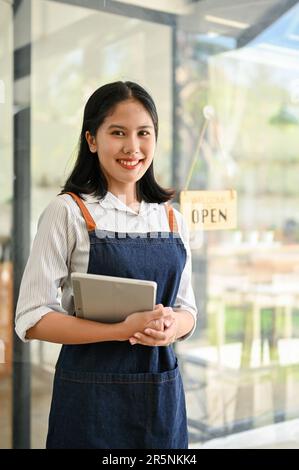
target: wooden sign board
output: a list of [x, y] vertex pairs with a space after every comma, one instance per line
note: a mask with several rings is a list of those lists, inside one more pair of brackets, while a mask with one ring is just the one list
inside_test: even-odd
[[223, 230], [237, 228], [237, 194], [235, 190], [226, 190], [224, 191], [182, 191], [180, 194], [180, 210], [188, 224], [190, 232], [204, 230]]

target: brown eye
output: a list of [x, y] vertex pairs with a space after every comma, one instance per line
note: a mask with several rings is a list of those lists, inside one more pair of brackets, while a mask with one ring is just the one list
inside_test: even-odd
[[119, 133], [122, 133], [123, 135], [123, 131], [119, 131], [121, 130], [117, 131], [113, 131], [112, 134], [113, 135], [119, 135]]

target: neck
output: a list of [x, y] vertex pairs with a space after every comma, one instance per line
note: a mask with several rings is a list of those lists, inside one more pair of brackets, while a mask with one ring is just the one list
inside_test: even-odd
[[131, 204], [135, 204], [138, 203], [137, 195], [136, 190], [136, 186], [135, 183], [133, 187], [133, 185], [129, 187], [126, 184], [122, 187], [112, 187], [114, 186], [108, 187], [109, 191], [127, 205], [130, 206]]

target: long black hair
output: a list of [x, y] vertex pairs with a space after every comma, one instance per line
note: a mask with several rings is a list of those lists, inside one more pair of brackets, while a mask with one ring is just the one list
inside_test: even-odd
[[[100, 87], [90, 96], [85, 106], [83, 119], [83, 123], [79, 141], [79, 151], [75, 165], [60, 194], [67, 192], [72, 192], [82, 197], [85, 194], [91, 194], [104, 198], [108, 190], [108, 182], [101, 168], [99, 161], [90, 150], [87, 142], [85, 136], [86, 131], [89, 131], [91, 135], [95, 136], [98, 129], [104, 121], [107, 115], [111, 113], [118, 103], [133, 98], [139, 101], [149, 113], [153, 121], [156, 141], [158, 137], [158, 117], [155, 103], [147, 91], [142, 87], [136, 83], [129, 81], [124, 82], [118, 81]], [[163, 189], [155, 180], [152, 161], [146, 172], [136, 184], [136, 193], [138, 201], [152, 202], [159, 203], [165, 202], [173, 198], [175, 194], [175, 189]]]

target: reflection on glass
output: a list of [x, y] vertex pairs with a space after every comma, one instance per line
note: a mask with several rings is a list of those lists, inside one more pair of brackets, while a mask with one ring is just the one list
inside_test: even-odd
[[1, 124], [0, 137], [1, 170], [0, 175], [0, 248], [0, 430], [0, 448], [11, 448], [11, 398], [12, 376], [12, 353], [13, 293], [12, 278], [11, 245], [12, 199], [12, 104], [12, 21], [11, 6], [7, 3], [0, 2], [0, 113]]
[[[156, 0], [151, 8], [177, 14], [175, 35], [169, 26], [85, 8], [57, 2], [32, 2], [32, 125], [31, 129], [32, 187], [32, 237], [39, 216], [46, 205], [59, 191], [75, 159], [83, 105], [91, 92], [105, 82], [122, 79], [136, 81], [148, 88], [157, 103], [160, 120], [159, 145], [157, 150], [156, 175], [163, 186], [171, 185], [172, 163], [172, 105], [177, 122], [174, 153], [178, 155], [178, 189], [183, 189], [205, 117], [204, 110], [213, 110], [189, 188], [193, 190], [238, 189], [238, 229], [227, 232], [206, 232], [193, 249], [193, 284], [199, 311], [198, 328], [191, 339], [177, 344], [187, 397], [190, 443], [196, 447], [205, 441], [299, 417], [299, 284], [298, 149], [299, 101], [298, 61], [299, 55], [298, 31], [299, 17], [298, 5], [285, 13], [278, 0], [255, 3], [255, 9], [230, 1], [220, 10], [218, 1], [197, 2]], [[1, 196], [0, 242], [1, 246], [0, 292], [1, 298], [1, 332], [9, 325], [11, 285], [9, 243], [11, 222], [12, 168], [12, 105], [11, 7], [0, 0], [0, 112], [4, 117], [0, 133], [0, 150], [3, 157], [0, 176]], [[32, 395], [32, 447], [44, 447], [50, 401], [53, 369], [60, 346], [47, 343], [33, 342], [31, 346], [33, 366]], [[11, 438], [10, 415], [10, 373], [9, 363], [0, 364], [0, 427], [6, 430], [0, 437], [0, 447], [9, 447]], [[122, 0], [123, 4], [147, 7], [144, 0]], [[280, 17], [270, 15], [275, 5], [280, 7]], [[176, 92], [174, 105], [172, 101], [173, 88]], [[3, 104], [3, 83], [6, 100]]]
[[[213, 36], [208, 31], [189, 34], [182, 32], [179, 71], [181, 79], [181, 113], [184, 118], [182, 125], [188, 135], [182, 148], [188, 148], [185, 156], [188, 161], [203, 118], [202, 111], [205, 105], [212, 106], [216, 112], [206, 137], [190, 189], [238, 189], [238, 229], [231, 232], [205, 232], [204, 250], [193, 251], [194, 283], [198, 282], [198, 271], [205, 280], [205, 304], [199, 297], [196, 303], [207, 306], [200, 311], [202, 326], [189, 342], [181, 343], [179, 348], [188, 396], [191, 438], [196, 443], [265, 425], [299, 417], [299, 308], [299, 244], [298, 185], [296, 179], [299, 167], [298, 149], [299, 101], [295, 91], [298, 74], [299, 43], [292, 28], [299, 24], [299, 5], [277, 19], [273, 19], [272, 24], [241, 48], [235, 48], [242, 28], [230, 25], [235, 44], [228, 41], [230, 30], [228, 24], [217, 32], [217, 22], [213, 22]], [[206, 271], [200, 265], [206, 261]], [[198, 294], [199, 284], [194, 285]]]
[[[45, 207], [60, 191], [60, 187], [71, 170], [77, 149], [77, 141], [81, 128], [83, 107], [87, 99], [93, 91], [105, 83], [120, 80], [127, 80], [139, 82], [152, 93], [157, 103], [160, 125], [158, 146], [156, 151], [155, 172], [160, 183], [170, 187], [171, 181], [172, 86], [171, 81], [171, 31], [169, 26], [162, 25], [84, 8], [84, 4], [75, 7], [61, 3], [44, 1], [33, 2], [32, 89], [32, 238], [35, 234], [38, 218]], [[32, 395], [32, 447], [43, 447], [45, 442], [54, 368], [61, 345], [42, 342], [33, 342], [31, 346], [33, 366]]]

